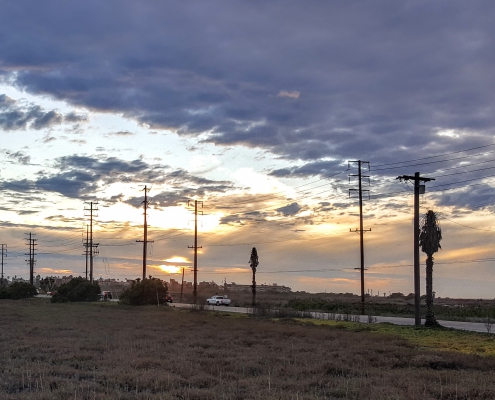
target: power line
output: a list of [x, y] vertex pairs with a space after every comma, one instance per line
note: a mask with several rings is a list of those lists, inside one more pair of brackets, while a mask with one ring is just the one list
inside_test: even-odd
[[470, 229], [487, 232], [495, 232], [495, 230], [478, 228], [466, 225], [452, 220], [453, 219], [448, 218], [444, 215], [441, 212], [440, 214], [442, 219], [445, 219], [453, 223]]
[[[385, 168], [376, 168], [372, 171], [380, 171], [396, 169], [402, 168], [406, 168], [416, 166], [421, 166], [439, 163], [451, 161], [454, 161], [473, 157], [473, 155], [465, 155], [467, 156], [463, 156], [449, 159], [434, 161], [419, 163], [415, 164], [411, 164], [400, 166], [391, 167]], [[495, 153], [495, 151], [492, 151], [488, 152], [483, 154], [491, 154]]]
[[495, 142], [491, 144], [483, 145], [484, 146], [479, 146], [468, 149], [445, 153], [438, 155], [431, 156], [415, 159], [404, 161], [391, 163], [381, 164], [376, 165], [375, 167], [391, 165], [397, 165], [395, 164], [414, 162], [432, 158], [441, 157], [454, 154], [457, 154], [470, 151], [488, 147], [495, 146]]

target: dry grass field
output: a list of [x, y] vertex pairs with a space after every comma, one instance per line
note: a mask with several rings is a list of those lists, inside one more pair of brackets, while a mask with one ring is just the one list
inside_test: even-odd
[[437, 351], [430, 349], [432, 336], [439, 342], [445, 337], [444, 350], [462, 338], [468, 343], [477, 339], [494, 347], [492, 338], [482, 334], [441, 332], [403, 327], [396, 331], [388, 327], [372, 329], [367, 324], [315, 323], [304, 321], [258, 319], [219, 313], [179, 310], [169, 307], [125, 307], [113, 303], [77, 304], [52, 304], [42, 299], [18, 301], [0, 300], [0, 399], [307, 399], [495, 399], [495, 357], [451, 351]]

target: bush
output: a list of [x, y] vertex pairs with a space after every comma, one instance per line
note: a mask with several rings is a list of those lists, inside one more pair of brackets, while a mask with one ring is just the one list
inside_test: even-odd
[[121, 304], [132, 305], [151, 305], [164, 304], [166, 303], [165, 298], [168, 293], [168, 289], [165, 282], [157, 278], [150, 277], [150, 279], [138, 280], [132, 282], [131, 286], [122, 292], [119, 298]]
[[35, 287], [29, 283], [21, 282], [15, 282], [10, 285], [1, 289], [0, 292], [0, 299], [14, 299], [14, 300], [32, 297], [36, 295], [37, 291]]
[[80, 302], [82, 301], [89, 302], [98, 300], [101, 290], [98, 283], [92, 283], [81, 277], [77, 277], [62, 285], [58, 288], [56, 293], [51, 297], [51, 302]]

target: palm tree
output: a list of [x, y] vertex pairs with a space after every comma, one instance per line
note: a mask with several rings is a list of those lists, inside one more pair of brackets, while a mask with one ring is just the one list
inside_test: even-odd
[[259, 264], [258, 259], [257, 251], [255, 247], [253, 247], [251, 254], [249, 263], [251, 267], [253, 272], [252, 285], [252, 306], [254, 307], [256, 304], [256, 281], [255, 279], [256, 269], [258, 265]]
[[426, 307], [425, 326], [438, 326], [438, 323], [435, 318], [433, 308], [433, 254], [437, 252], [441, 247], [440, 242], [442, 239], [442, 232], [438, 222], [436, 213], [431, 210], [429, 210], [424, 217], [423, 223], [420, 229], [419, 243], [422, 251], [427, 255], [426, 264]]

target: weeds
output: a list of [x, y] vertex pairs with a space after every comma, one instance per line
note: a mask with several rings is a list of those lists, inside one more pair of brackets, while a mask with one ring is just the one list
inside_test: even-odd
[[487, 333], [490, 333], [491, 331], [492, 326], [492, 322], [491, 318], [489, 318], [487, 317], [484, 322], [486, 329], [487, 329]]
[[[495, 398], [495, 358], [462, 354], [468, 346], [486, 349], [479, 354], [495, 354], [494, 338], [487, 334], [460, 333], [449, 330], [416, 329], [378, 324], [358, 324], [346, 321], [327, 321], [293, 318], [293, 314], [275, 317], [269, 307], [257, 310], [271, 318], [237, 318], [219, 313], [190, 312], [169, 307], [134, 307], [94, 304], [54, 304], [38, 299], [34, 301], [0, 301], [0, 398], [8, 400], [55, 399], [194, 399], [198, 400], [235, 399], [331, 399], [336, 398], [359, 399], [414, 399]], [[450, 346], [450, 352], [431, 351], [425, 347]], [[341, 317], [351, 320], [360, 316], [344, 313]]]

